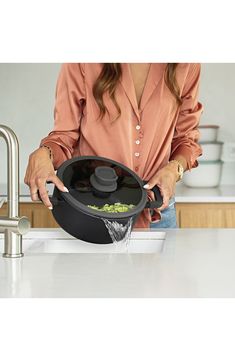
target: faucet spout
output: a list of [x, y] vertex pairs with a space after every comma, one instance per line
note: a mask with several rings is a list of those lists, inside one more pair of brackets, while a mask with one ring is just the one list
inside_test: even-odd
[[[22, 222], [22, 218], [19, 218], [19, 144], [16, 135], [13, 130], [8, 127], [4, 125], [0, 125], [0, 137], [3, 137], [5, 139], [7, 147], [7, 193], [8, 213], [8, 217], [0, 217], [0, 232], [4, 232], [5, 235], [4, 250], [3, 256], [10, 258], [23, 257], [22, 248], [22, 232], [20, 231]], [[31, 225], [27, 217], [23, 217], [24, 228], [29, 229]]]

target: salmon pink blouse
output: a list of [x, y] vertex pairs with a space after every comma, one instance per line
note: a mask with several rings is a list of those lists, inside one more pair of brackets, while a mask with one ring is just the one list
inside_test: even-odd
[[[136, 172], [142, 179], [147, 181], [161, 168], [178, 154], [183, 155], [187, 161], [187, 168], [190, 169], [198, 166], [197, 158], [201, 155], [201, 148], [198, 143], [199, 137], [199, 132], [198, 128], [200, 116], [203, 110], [203, 105], [198, 101], [199, 85], [201, 67], [200, 63], [179, 63], [176, 69], [176, 77], [180, 90], [180, 94], [183, 101], [181, 106], [177, 108], [175, 99], [164, 81], [164, 73], [167, 63], [151, 63], [143, 91], [139, 109], [137, 102], [132, 74], [128, 63], [121, 63], [122, 75], [118, 82], [115, 93], [116, 100], [121, 109], [121, 115], [116, 121], [112, 122], [117, 115], [116, 107], [106, 92], [103, 97], [104, 102], [110, 113], [110, 118], [107, 112], [102, 120], [97, 120], [99, 113], [99, 108], [93, 95], [92, 88], [104, 65], [100, 63], [65, 63], [61, 67], [56, 86], [56, 95], [54, 111], [54, 127], [47, 137], [42, 139], [40, 145], [47, 145], [51, 147], [53, 153], [55, 170], [66, 160], [76, 156], [93, 155], [105, 157], [118, 161]], [[147, 228], [152, 220], [149, 210], [145, 209], [140, 215], [134, 227]], [[150, 192], [152, 200], [154, 192]]]

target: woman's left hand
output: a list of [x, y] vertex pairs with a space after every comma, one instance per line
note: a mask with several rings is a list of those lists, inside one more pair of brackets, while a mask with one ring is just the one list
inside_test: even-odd
[[158, 186], [161, 194], [163, 198], [163, 203], [161, 207], [159, 207], [159, 211], [161, 211], [167, 207], [168, 207], [169, 203], [169, 199], [173, 196], [175, 192], [175, 188], [178, 177], [177, 167], [175, 163], [168, 163], [168, 164], [159, 170], [149, 181], [144, 187], [146, 189], [151, 189], [156, 185]]

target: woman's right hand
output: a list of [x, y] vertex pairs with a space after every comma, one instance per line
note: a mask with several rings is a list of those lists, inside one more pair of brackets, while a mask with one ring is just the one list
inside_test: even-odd
[[46, 182], [49, 181], [55, 184], [58, 189], [63, 192], [68, 192], [68, 189], [64, 185], [60, 179], [56, 176], [53, 164], [49, 154], [49, 150], [45, 147], [41, 147], [33, 152], [29, 157], [28, 165], [26, 171], [24, 182], [28, 185], [30, 189], [31, 199], [35, 201], [39, 200], [38, 193], [39, 190], [40, 197], [45, 206], [51, 209], [53, 208], [48, 195], [46, 188]]

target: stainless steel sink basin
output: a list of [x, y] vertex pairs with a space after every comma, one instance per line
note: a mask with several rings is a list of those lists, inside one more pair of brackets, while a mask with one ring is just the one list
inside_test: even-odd
[[[23, 250], [24, 254], [39, 253], [158, 253], [162, 251], [165, 237], [165, 232], [150, 230], [132, 230], [131, 236], [128, 247], [124, 244], [118, 244], [118, 246], [111, 244], [102, 245], [98, 244], [93, 244], [76, 239], [60, 229], [34, 229], [24, 236], [23, 241]], [[0, 234], [0, 252], [3, 253], [3, 238]]]

